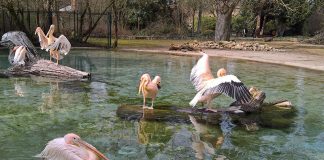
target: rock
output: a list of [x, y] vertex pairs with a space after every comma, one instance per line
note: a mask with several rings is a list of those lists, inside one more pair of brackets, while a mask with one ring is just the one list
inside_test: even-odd
[[181, 45], [177, 45], [171, 44], [169, 50], [173, 50], [188, 51], [197, 51], [203, 48], [216, 49], [229, 49], [242, 50], [261, 51], [279, 51], [274, 48], [266, 44], [262, 44], [250, 42], [245, 42], [225, 41], [218, 41], [220, 42], [211, 41], [199, 42], [195, 40], [192, 42], [187, 42]]

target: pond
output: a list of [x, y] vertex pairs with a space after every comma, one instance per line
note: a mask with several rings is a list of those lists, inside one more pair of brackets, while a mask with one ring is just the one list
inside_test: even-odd
[[[190, 57], [141, 53], [126, 53], [101, 50], [72, 50], [68, 56], [62, 60], [63, 64], [74, 68], [92, 73], [92, 79], [88, 81], [60, 82], [45, 80], [40, 77], [0, 79], [0, 159], [15, 159], [19, 160], [36, 159], [33, 156], [41, 152], [48, 141], [71, 132], [76, 133], [111, 159], [212, 159], [216, 158], [241, 159], [324, 159], [324, 109], [323, 101], [324, 79], [323, 72], [277, 65], [230, 59], [210, 58], [212, 70], [222, 67], [227, 68], [229, 73], [237, 75], [247, 86], [254, 86], [266, 92], [268, 102], [280, 99], [288, 99], [297, 107], [297, 114], [290, 125], [285, 127], [261, 127], [256, 131], [249, 131], [232, 123], [230, 117], [223, 115], [222, 122], [218, 125], [211, 125], [203, 123], [193, 123], [159, 122], [140, 120], [125, 120], [118, 117], [115, 110], [122, 104], [142, 105], [142, 98], [137, 93], [137, 88], [141, 74], [148, 73], [162, 76], [162, 87], [158, 95], [155, 105], [170, 105], [187, 108], [189, 102], [195, 94], [194, 89], [189, 80], [190, 72], [198, 57]], [[226, 107], [232, 100], [224, 95], [214, 100], [213, 108]], [[8, 50], [0, 50], [0, 71], [4, 70], [9, 66], [7, 58]]]

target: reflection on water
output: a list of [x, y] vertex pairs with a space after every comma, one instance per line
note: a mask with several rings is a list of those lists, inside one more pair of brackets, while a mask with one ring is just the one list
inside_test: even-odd
[[[40, 152], [49, 140], [73, 132], [78, 134], [101, 151], [111, 159], [214, 159], [218, 157], [232, 159], [324, 159], [324, 125], [322, 97], [324, 88], [322, 72], [313, 71], [276, 65], [217, 58], [211, 58], [211, 65], [214, 71], [221, 67], [227, 68], [229, 73], [237, 75], [247, 86], [254, 86], [265, 91], [267, 95], [267, 100], [289, 99], [298, 109], [297, 116], [286, 120], [277, 116], [266, 114], [254, 117], [256, 121], [261, 121], [260, 125], [255, 126], [251, 122], [244, 126], [236, 125], [231, 117], [226, 114], [222, 114], [221, 123], [216, 125], [200, 121], [193, 117], [186, 117], [191, 121], [153, 121], [148, 118], [154, 111], [144, 112], [141, 118], [133, 120], [124, 120], [117, 117], [116, 112], [118, 106], [125, 104], [142, 105], [142, 98], [137, 95], [137, 86], [139, 77], [144, 73], [161, 76], [163, 80], [163, 87], [160, 91], [156, 102], [157, 106], [168, 105], [180, 107], [189, 107], [188, 103], [195, 94], [194, 89], [189, 80], [189, 74], [198, 57], [180, 57], [168, 55], [119, 53], [96, 50], [73, 50], [61, 63], [93, 74], [90, 81], [79, 81], [65, 82], [37, 77], [0, 79], [0, 143], [5, 145], [0, 145], [0, 159], [33, 159], [34, 155]], [[7, 61], [7, 51], [0, 51], [0, 70], [6, 69], [9, 65]], [[218, 106], [226, 106], [233, 101], [222, 95], [213, 105]], [[274, 122], [283, 126], [272, 126]], [[174, 115], [168, 115], [169, 119]]]

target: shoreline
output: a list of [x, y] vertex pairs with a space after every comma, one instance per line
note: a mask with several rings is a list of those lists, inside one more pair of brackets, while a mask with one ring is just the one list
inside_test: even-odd
[[[277, 52], [269, 51], [252, 51], [230, 50], [208, 49], [203, 49], [207, 54], [212, 57], [216, 57], [236, 59], [252, 61], [264, 63], [267, 63], [283, 65], [294, 67], [304, 68], [319, 71], [324, 71], [324, 56], [307, 54], [305, 53], [295, 53], [291, 51], [281, 51]], [[198, 56], [202, 55], [199, 52], [191, 51], [184, 52], [180, 51], [170, 51], [164, 48], [152, 49], [144, 49], [130, 48], [128, 49], [122, 48], [117, 50], [119, 51], [132, 52], [136, 52], [155, 53], [172, 55], [181, 56]]]
[[[276, 64], [288, 66], [313, 70], [318, 71], [324, 71], [324, 55], [319, 55], [309, 54], [301, 52], [298, 52], [294, 50], [286, 51], [253, 51], [231, 50], [209, 49], [203, 49], [209, 56], [214, 57], [228, 58], [235, 59], [251, 61], [265, 63]], [[167, 47], [161, 47], [157, 48], [118, 48], [114, 51], [134, 52], [138, 53], [138, 52], [163, 54], [179, 56], [200, 56], [201, 54], [196, 51], [189, 51], [185, 52], [181, 51], [169, 51]], [[74, 49], [101, 50], [113, 50], [111, 49], [107, 49], [103, 47], [73, 47]], [[0, 50], [6, 48], [0, 47]]]

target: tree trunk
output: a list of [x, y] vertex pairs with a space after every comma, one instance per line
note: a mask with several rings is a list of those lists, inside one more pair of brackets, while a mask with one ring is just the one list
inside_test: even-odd
[[112, 45], [113, 48], [117, 48], [118, 46], [118, 13], [116, 5], [116, 3], [114, 0], [112, 6], [113, 7], [114, 17], [113, 23], [114, 25], [114, 33], [115, 37], [114, 41]]
[[230, 40], [231, 28], [232, 11], [229, 11], [225, 13], [218, 12], [217, 14], [217, 18], [215, 30], [215, 41], [228, 41]]
[[194, 31], [195, 25], [195, 15], [196, 11], [194, 10], [193, 10], [192, 19], [192, 34], [194, 34], [195, 30]]
[[201, 24], [202, 18], [201, 20], [202, 16], [202, 9], [203, 11], [202, 5], [199, 6], [198, 15], [198, 20], [197, 24], [198, 22], [197, 27], [197, 32], [198, 34], [201, 33]]
[[[77, 34], [78, 34], [78, 37], [77, 38], [79, 42], [82, 42], [83, 38], [83, 29], [84, 19], [89, 6], [89, 0], [86, 1], [86, 6], [82, 13], [79, 22], [80, 20], [79, 30]], [[78, 19], [77, 22], [78, 24]]]
[[267, 16], [265, 15], [263, 18], [262, 24], [260, 32], [260, 33], [261, 38], [264, 34], [264, 32], [266, 21]]
[[50, 28], [50, 24], [51, 26], [53, 22], [52, 21], [52, 9], [51, 11], [52, 5], [52, 0], [47, 0], [47, 22], [46, 26], [47, 30]]
[[65, 66], [61, 65], [57, 65], [57, 64], [48, 60], [46, 60], [40, 59], [30, 66], [14, 66], [8, 69], [4, 74], [8, 76], [30, 76], [32, 75], [58, 79], [67, 80], [77, 80], [81, 79], [90, 78], [90, 73], [85, 72], [81, 71]]
[[277, 20], [277, 32], [276, 30], [277, 36], [282, 37], [284, 34], [286, 28], [285, 23], [280, 21], [281, 20]]
[[137, 30], [140, 31], [140, 19], [138, 15], [137, 18]]
[[260, 11], [257, 16], [256, 18], [256, 22], [255, 33], [254, 32], [255, 37], [260, 37], [261, 27], [261, 11]]

